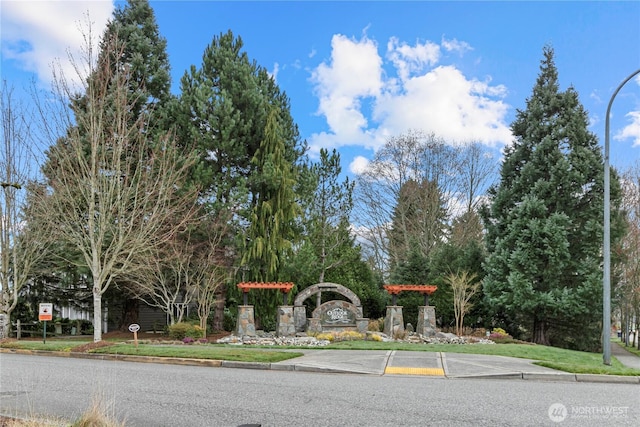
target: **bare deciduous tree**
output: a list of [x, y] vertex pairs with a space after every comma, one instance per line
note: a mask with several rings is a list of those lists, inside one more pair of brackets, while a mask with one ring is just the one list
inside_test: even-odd
[[460, 272], [451, 273], [444, 278], [444, 281], [450, 285], [453, 291], [453, 297], [454, 311], [456, 326], [456, 334], [460, 336], [463, 334], [463, 327], [465, 314], [469, 311], [472, 306], [470, 299], [478, 292], [480, 285], [480, 281], [475, 281], [478, 275], [465, 271]]
[[171, 325], [182, 321], [186, 313], [187, 308], [192, 302], [197, 292], [197, 279], [192, 273], [192, 264], [197, 256], [194, 243], [191, 239], [189, 232], [174, 236], [171, 240], [166, 242], [152, 253], [146, 253], [146, 262], [140, 262], [140, 268], [131, 271], [129, 280], [136, 285], [133, 290], [136, 297], [150, 306], [159, 308], [165, 312]]
[[139, 268], [132, 270], [128, 280], [136, 285], [133, 290], [136, 297], [151, 306], [159, 308], [167, 314], [170, 324], [181, 322], [186, 314], [186, 308], [195, 302], [201, 327], [206, 331], [207, 321], [213, 309], [220, 301], [224, 301], [220, 294], [230, 273], [229, 260], [225, 253], [223, 242], [228, 230], [228, 215], [220, 213], [214, 221], [208, 221], [203, 217], [198, 217], [199, 227], [190, 227], [156, 249], [155, 253], [147, 255], [139, 264]]
[[[636, 331], [640, 330], [640, 163], [636, 163], [623, 174], [621, 182], [623, 194], [622, 200], [623, 210], [626, 214], [627, 229], [621, 243], [621, 248], [623, 260], [619, 265], [620, 270], [616, 272], [621, 278], [616, 288], [623, 332], [623, 341], [627, 343], [627, 332], [635, 326]], [[631, 324], [635, 317], [635, 325]], [[638, 345], [640, 349], [640, 339]]]
[[[478, 143], [451, 144], [434, 135], [416, 131], [411, 131], [397, 137], [390, 138], [363, 172], [358, 176], [355, 191], [355, 205], [354, 216], [358, 233], [365, 243], [365, 248], [379, 270], [384, 273], [395, 259], [402, 258], [402, 254], [394, 254], [395, 249], [401, 250], [418, 245], [424, 257], [440, 241], [446, 238], [442, 223], [474, 209], [493, 176], [495, 162]], [[398, 233], [391, 239], [390, 233], [394, 224]], [[409, 210], [401, 205], [402, 200], [410, 202]], [[412, 221], [407, 215], [419, 214]]]
[[30, 129], [26, 112], [21, 105], [16, 103], [12, 88], [8, 86], [7, 82], [3, 80], [0, 96], [0, 111], [2, 123], [2, 144], [0, 151], [0, 220], [0, 338], [9, 336], [10, 330], [10, 317], [17, 304], [19, 291], [27, 282], [34, 266], [42, 255], [44, 243], [24, 220], [25, 214], [23, 209], [24, 201], [20, 193], [25, 191], [36, 159], [31, 149], [32, 143]]
[[491, 154], [479, 142], [471, 142], [460, 147], [460, 165], [458, 170], [460, 175], [460, 201], [466, 205], [463, 214], [476, 210], [482, 196], [490, 185], [492, 181], [496, 177], [497, 163]]
[[[170, 135], [151, 141], [143, 124], [143, 117], [133, 117], [129, 89], [130, 76], [126, 67], [113, 67], [110, 61], [119, 55], [100, 55], [96, 63], [89, 47], [83, 64], [76, 64], [77, 71], [89, 67], [88, 77], [79, 73], [84, 86], [80, 97], [64, 75], [56, 77], [55, 91], [58, 99], [67, 103], [72, 100], [72, 114], [67, 116], [62, 108], [56, 116], [60, 120], [66, 119], [66, 135], [50, 148], [47, 175], [48, 194], [36, 201], [34, 212], [40, 223], [50, 223], [53, 231], [49, 237], [55, 241], [69, 244], [81, 254], [81, 263], [90, 269], [92, 281], [94, 341], [102, 340], [102, 295], [118, 277], [127, 277], [144, 255], [153, 253], [156, 247], [173, 238], [192, 218], [195, 194], [183, 188], [188, 169], [193, 163], [193, 158], [182, 156]], [[115, 40], [105, 40], [102, 49], [114, 49], [118, 45]], [[86, 46], [92, 46], [89, 39]]]
[[[360, 236], [365, 241], [379, 271], [386, 272], [389, 266], [389, 261], [397, 258], [392, 252], [389, 236], [395, 211], [403, 189], [411, 181], [416, 183], [433, 182], [438, 190], [444, 192], [453, 180], [447, 173], [455, 164], [451, 158], [452, 151], [443, 142], [432, 135], [427, 135], [418, 131], [411, 131], [406, 134], [390, 138], [368, 166], [365, 171], [358, 176], [355, 191], [355, 201], [354, 214], [358, 225], [357, 230], [364, 231]], [[410, 242], [402, 243], [397, 241], [394, 246], [400, 248], [410, 246]]]
[[223, 330], [223, 322], [224, 298], [225, 284], [229, 278], [231, 273], [221, 242], [222, 233], [210, 234], [208, 241], [195, 265], [195, 274], [197, 281], [197, 286], [195, 298], [198, 306], [198, 314], [200, 321], [200, 327], [206, 331], [207, 321], [213, 309], [221, 314], [214, 321], [214, 329], [219, 330]]

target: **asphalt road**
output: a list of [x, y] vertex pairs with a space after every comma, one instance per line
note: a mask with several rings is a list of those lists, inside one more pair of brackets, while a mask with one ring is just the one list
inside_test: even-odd
[[128, 426], [238, 426], [244, 424], [260, 424], [264, 426], [473, 426], [536, 426], [545, 425], [578, 426], [640, 426], [640, 395], [638, 385], [486, 379], [447, 379], [435, 376], [333, 374], [309, 372], [220, 368], [166, 365], [9, 354], [0, 354], [0, 414], [31, 416], [46, 414], [75, 419], [97, 399], [106, 405], [111, 413]]

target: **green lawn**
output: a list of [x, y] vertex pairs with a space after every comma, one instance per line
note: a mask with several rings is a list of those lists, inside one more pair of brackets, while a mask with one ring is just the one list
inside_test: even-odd
[[41, 341], [28, 341], [24, 340], [18, 341], [9, 341], [0, 344], [0, 348], [34, 350], [57, 351], [70, 352], [72, 348], [90, 342], [85, 340], [56, 340], [53, 339], [47, 340], [46, 344]]
[[[303, 353], [287, 351], [279, 351], [272, 349], [241, 348], [236, 346], [204, 345], [175, 345], [141, 344], [137, 347], [132, 343], [121, 343], [91, 350], [90, 353], [107, 354], [136, 355], [142, 356], [188, 358], [218, 360], [255, 362], [273, 363], [301, 356]], [[49, 340], [45, 343], [38, 341], [11, 341], [0, 344], [0, 348], [33, 350], [71, 352], [74, 347], [89, 343], [93, 341], [67, 340]]]
[[213, 345], [139, 345], [137, 349], [134, 344], [117, 344], [115, 345], [96, 349], [91, 351], [92, 353], [109, 354], [138, 355], [158, 357], [169, 357], [202, 359], [235, 361], [273, 363], [301, 356], [304, 353], [284, 351], [278, 351], [271, 349], [251, 349]]
[[[481, 354], [523, 358], [536, 360], [535, 364], [567, 372], [635, 376], [640, 376], [640, 370], [626, 368], [612, 356], [612, 366], [607, 366], [602, 363], [602, 354], [575, 351], [538, 345], [524, 344], [497, 344], [493, 345], [479, 344], [468, 345], [445, 344], [415, 344], [396, 342], [355, 341], [335, 342], [319, 349], [329, 349], [346, 350], [350, 349], [365, 350], [394, 350]], [[300, 356], [299, 348], [274, 347], [270, 348], [211, 344], [183, 345], [139, 344], [137, 349], [133, 343], [121, 343], [92, 350], [93, 353], [205, 359], [272, 363]], [[74, 347], [91, 342], [78, 340], [68, 341], [49, 340], [45, 345], [42, 341], [14, 341], [3, 343], [1, 347], [35, 350], [62, 351], [69, 352]]]

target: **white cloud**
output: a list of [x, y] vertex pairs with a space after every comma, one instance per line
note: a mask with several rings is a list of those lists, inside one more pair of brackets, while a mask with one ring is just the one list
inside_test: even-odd
[[392, 37], [387, 44], [387, 56], [391, 61], [395, 67], [402, 81], [406, 81], [410, 74], [419, 73], [423, 71], [427, 66], [431, 66], [437, 63], [440, 57], [440, 46], [434, 43], [428, 41], [422, 44], [418, 43], [413, 47], [403, 42], [400, 42], [396, 37]]
[[500, 86], [492, 86], [488, 83], [466, 78], [459, 70], [452, 66], [439, 66], [424, 74], [411, 78], [404, 85], [404, 92], [400, 94], [387, 94], [379, 99], [374, 110], [374, 116], [388, 128], [400, 131], [413, 128], [426, 130], [454, 143], [469, 140], [477, 140], [493, 146], [498, 142], [506, 143], [510, 140], [511, 134], [504, 121], [509, 106], [500, 100], [506, 89]]
[[447, 51], [458, 52], [461, 56], [467, 51], [474, 50], [469, 43], [455, 39], [447, 40], [443, 35], [441, 42], [442, 47]]
[[1, 18], [2, 32], [2, 54], [4, 58], [14, 60], [20, 68], [35, 73], [41, 83], [48, 84], [52, 78], [52, 64], [60, 62], [66, 76], [74, 76], [75, 72], [68, 60], [69, 52], [81, 62], [81, 48], [84, 43], [83, 35], [90, 21], [94, 43], [100, 37], [114, 8], [112, 1], [13, 1], [3, 2]]
[[367, 168], [369, 164], [369, 160], [362, 156], [356, 156], [352, 161], [349, 166], [349, 168], [350, 172], [356, 175], [358, 175], [364, 172]]
[[626, 117], [630, 117], [631, 123], [626, 126], [614, 136], [614, 139], [619, 140], [624, 140], [629, 138], [633, 139], [633, 146], [640, 146], [640, 111], [634, 111], [626, 114]]
[[[321, 148], [336, 148], [349, 145], [376, 149], [383, 145], [388, 137], [416, 129], [432, 132], [454, 143], [475, 140], [493, 146], [511, 143], [512, 136], [508, 126], [505, 122], [509, 107], [503, 100], [507, 91], [503, 85], [492, 84], [490, 79], [481, 80], [466, 76], [452, 64], [440, 64], [442, 50], [463, 53], [473, 48], [467, 43], [456, 40], [442, 39], [441, 45], [428, 41], [409, 45], [394, 37], [387, 44], [386, 62], [379, 53], [377, 43], [365, 35], [359, 41], [342, 35], [333, 35], [331, 58], [313, 70], [311, 79], [319, 102], [318, 114], [327, 119], [328, 131], [312, 135], [309, 139], [311, 151], [316, 153]], [[354, 164], [359, 165], [360, 160], [355, 159]]]
[[377, 52], [377, 43], [365, 37], [359, 41], [354, 40], [338, 34], [332, 37], [332, 55], [330, 64], [322, 63], [314, 71], [312, 75], [312, 81], [317, 84], [316, 89], [320, 97], [330, 96], [337, 93], [353, 98], [363, 96], [374, 96], [378, 94], [382, 85], [381, 75], [382, 71], [382, 61]]
[[332, 42], [332, 56], [329, 64], [322, 62], [312, 73], [311, 80], [315, 86], [315, 93], [319, 100], [318, 114], [326, 118], [330, 132], [317, 134], [311, 136], [317, 142], [311, 146], [312, 151], [319, 151], [319, 147], [330, 148], [353, 144], [371, 146], [373, 137], [367, 131], [369, 124], [362, 110], [362, 100], [366, 98], [374, 99], [379, 96], [382, 85], [382, 61], [377, 52], [377, 44], [365, 37], [358, 42], [341, 35], [334, 35]]
[[279, 63], [277, 62], [275, 62], [273, 68], [273, 69], [269, 74], [273, 79], [273, 80], [277, 82], [277, 78], [280, 68]]

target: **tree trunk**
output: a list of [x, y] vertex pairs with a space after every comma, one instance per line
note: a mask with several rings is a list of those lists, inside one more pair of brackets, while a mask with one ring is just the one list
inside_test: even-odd
[[119, 329], [122, 331], [128, 331], [129, 324], [138, 323], [139, 317], [139, 300], [135, 299], [127, 298], [124, 302], [123, 315], [123, 319]]
[[200, 329], [201, 327], [204, 331], [205, 338], [207, 335], [207, 322], [208, 312], [206, 316], [204, 316], [204, 315], [200, 317], [199, 321]]
[[0, 339], [9, 338], [11, 332], [10, 313], [10, 312], [6, 313], [0, 313]]
[[226, 302], [226, 285], [222, 284], [218, 287], [218, 291], [216, 294], [216, 299], [214, 313], [213, 326], [213, 330], [218, 331], [224, 331], [224, 310]]
[[541, 320], [536, 318], [534, 322], [532, 341], [537, 344], [546, 345], [550, 345], [547, 335], [548, 330], [548, 326], [545, 320]]
[[95, 287], [93, 290], [93, 296], [94, 308], [93, 306], [94, 313], [93, 317], [94, 337], [94, 342], [98, 342], [102, 340], [102, 307], [101, 300], [102, 294]]

